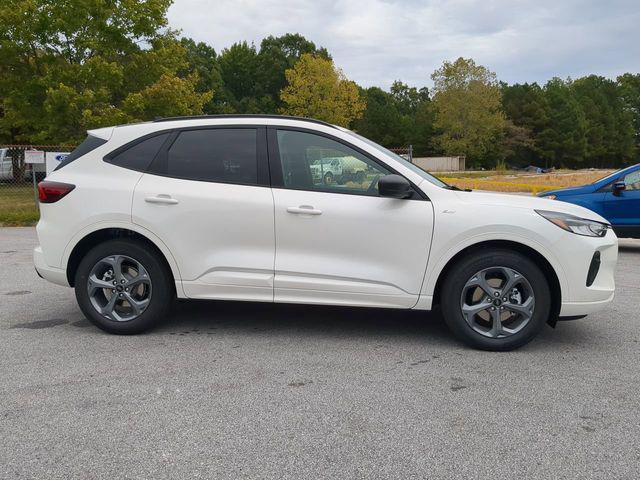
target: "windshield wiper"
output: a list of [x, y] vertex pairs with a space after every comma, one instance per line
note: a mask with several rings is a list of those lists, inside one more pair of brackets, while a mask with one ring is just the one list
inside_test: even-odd
[[470, 192], [473, 190], [469, 189], [462, 189], [456, 186], [452, 185], [447, 185], [442, 188], [455, 191], [461, 191]]

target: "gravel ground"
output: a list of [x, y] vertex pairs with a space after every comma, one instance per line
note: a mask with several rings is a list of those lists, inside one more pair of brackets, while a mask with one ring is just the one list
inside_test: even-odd
[[0, 229], [0, 478], [278, 478], [399, 478], [640, 478], [640, 241], [621, 241], [617, 299], [606, 311], [546, 329], [539, 339], [518, 351], [500, 354], [469, 350], [453, 340], [436, 316], [419, 312], [214, 302], [181, 302], [169, 321], [152, 333], [133, 337], [109, 336], [90, 325], [78, 310], [72, 290], [51, 285], [35, 276], [30, 253], [36, 241], [33, 228]]

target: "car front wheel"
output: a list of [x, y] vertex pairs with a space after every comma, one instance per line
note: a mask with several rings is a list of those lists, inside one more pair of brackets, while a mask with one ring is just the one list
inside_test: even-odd
[[75, 276], [75, 290], [78, 304], [88, 320], [101, 329], [111, 333], [122, 334], [133, 334], [145, 331], [156, 325], [170, 308], [174, 296], [170, 274], [158, 255], [141, 243], [133, 240], [123, 239], [107, 241], [91, 249], [81, 261]]
[[519, 253], [507, 250], [479, 251], [466, 256], [454, 265], [442, 286], [441, 307], [445, 321], [453, 333], [461, 340], [472, 347], [487, 350], [505, 351], [517, 348], [531, 341], [542, 329], [550, 314], [550, 291], [546, 277], [536, 264], [527, 257]]

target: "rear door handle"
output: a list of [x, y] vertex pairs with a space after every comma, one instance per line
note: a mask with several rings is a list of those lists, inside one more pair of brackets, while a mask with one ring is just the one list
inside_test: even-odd
[[159, 194], [161, 195], [145, 197], [145, 202], [155, 204], [159, 204], [174, 205], [179, 203], [178, 200], [173, 198], [169, 195], [163, 194]]
[[309, 215], [321, 215], [322, 211], [314, 208], [313, 206], [307, 205], [302, 205], [298, 207], [288, 207], [287, 210], [288, 213], [296, 214]]

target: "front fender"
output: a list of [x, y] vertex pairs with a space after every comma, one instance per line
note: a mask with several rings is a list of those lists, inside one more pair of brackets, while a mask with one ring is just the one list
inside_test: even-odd
[[561, 262], [549, 248], [539, 241], [533, 238], [529, 230], [511, 226], [506, 230], [493, 227], [484, 231], [478, 231], [471, 234], [467, 233], [466, 237], [456, 239], [440, 249], [436, 248], [432, 251], [425, 274], [421, 291], [421, 297], [432, 299], [434, 295], [436, 285], [440, 275], [447, 265], [454, 257], [467, 248], [487, 242], [496, 241], [505, 241], [520, 244], [533, 249], [546, 259], [553, 269], [558, 279], [561, 291], [561, 298], [570, 298], [571, 294], [569, 282]]

